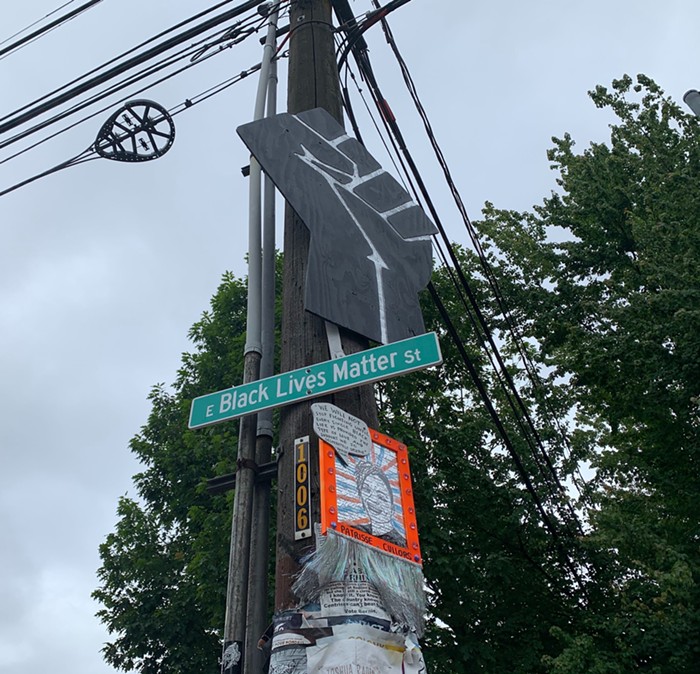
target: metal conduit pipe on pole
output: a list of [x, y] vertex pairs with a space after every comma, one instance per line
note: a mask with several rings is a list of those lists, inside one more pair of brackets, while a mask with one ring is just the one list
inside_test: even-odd
[[[270, 620], [267, 607], [271, 483], [267, 480], [257, 480], [254, 488], [249, 571], [247, 614], [247, 634], [245, 647], [244, 674], [260, 674], [263, 670], [263, 653], [256, 647]], [[274, 375], [275, 336], [275, 274], [276, 270], [275, 229], [275, 188], [269, 177], [264, 177], [263, 210], [262, 309], [262, 358], [260, 368], [260, 379]], [[272, 408], [258, 413], [256, 453], [256, 461], [259, 466], [270, 463], [272, 456], [273, 428]], [[276, 60], [272, 60], [270, 71], [267, 104], [267, 116], [276, 114], [277, 96], [277, 73]]]
[[[256, 465], [255, 461], [257, 420], [256, 415], [242, 417], [240, 427], [233, 515], [232, 520], [222, 663], [222, 674], [241, 674], [245, 655], [249, 555], [254, 486]], [[261, 339], [261, 282], [262, 270], [261, 247], [261, 170], [257, 161], [251, 157], [249, 181], [249, 259], [247, 320], [243, 384], [259, 379], [262, 350]], [[254, 110], [253, 121], [263, 118], [271, 63], [274, 53], [278, 14], [277, 5], [271, 13], [261, 66]]]

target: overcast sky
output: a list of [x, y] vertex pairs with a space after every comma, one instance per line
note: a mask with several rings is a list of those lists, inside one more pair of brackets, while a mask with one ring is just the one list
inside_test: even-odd
[[[173, 149], [157, 162], [135, 165], [98, 160], [54, 174], [0, 199], [0, 545], [0, 674], [25, 674], [48, 667], [58, 674], [108, 674], [99, 651], [108, 636], [93, 614], [99, 608], [90, 598], [99, 564], [98, 547], [114, 526], [118, 496], [134, 492], [130, 478], [139, 468], [128, 451], [128, 441], [147, 420], [149, 388], [174, 379], [189, 328], [206, 308], [225, 269], [244, 275], [247, 185], [239, 170], [249, 159], [234, 129], [251, 118], [255, 82], [253, 77], [175, 118], [177, 134]], [[590, 0], [586, 2], [491, 0], [412, 0], [389, 19], [472, 218], [477, 218], [486, 199], [503, 208], [527, 209], [556, 186], [545, 155], [551, 136], [570, 131], [581, 150], [591, 141], [605, 141], [610, 117], [593, 106], [586, 92], [625, 73], [649, 75], [680, 103], [687, 88], [699, 88], [698, 39], [700, 4], [692, 0]], [[0, 59], [1, 117], [214, 3], [210, 0], [104, 0], [95, 8], [18, 52]], [[379, 27], [366, 34], [379, 80], [440, 207], [443, 220], [454, 240], [467, 241], [445, 194]], [[255, 38], [144, 94], [170, 108], [257, 62], [261, 48]], [[0, 191], [87, 149], [108, 112], [0, 167]], [[1, 41], [62, 5], [65, 0], [27, 0], [4, 4]], [[371, 8], [370, 0], [352, 0], [351, 7], [359, 14]], [[24, 146], [20, 143], [0, 151], [0, 161]], [[376, 138], [368, 131], [370, 150], [381, 156]], [[60, 14], [85, 3], [68, 4]]]

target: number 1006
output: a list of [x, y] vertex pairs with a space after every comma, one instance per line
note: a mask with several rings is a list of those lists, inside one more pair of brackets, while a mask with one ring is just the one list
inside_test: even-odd
[[295, 540], [300, 540], [311, 536], [310, 497], [309, 445], [309, 436], [295, 440], [295, 512], [295, 521], [294, 528]]

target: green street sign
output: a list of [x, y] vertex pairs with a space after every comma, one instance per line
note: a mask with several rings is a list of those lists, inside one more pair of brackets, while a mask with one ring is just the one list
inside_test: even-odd
[[199, 428], [274, 407], [278, 407], [361, 385], [393, 377], [440, 364], [442, 360], [437, 334], [432, 332], [302, 368], [195, 398], [192, 402], [188, 428]]

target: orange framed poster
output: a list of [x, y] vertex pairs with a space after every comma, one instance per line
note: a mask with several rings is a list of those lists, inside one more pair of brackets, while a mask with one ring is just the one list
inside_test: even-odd
[[321, 531], [324, 535], [330, 529], [343, 536], [418, 565], [422, 566], [407, 446], [377, 431], [369, 429], [371, 444], [368, 452], [361, 456], [345, 453], [341, 457], [329, 442], [319, 439], [320, 478], [321, 484]]

